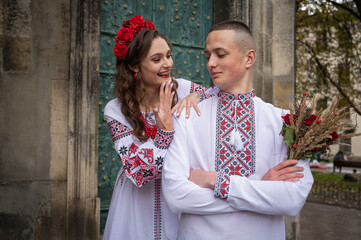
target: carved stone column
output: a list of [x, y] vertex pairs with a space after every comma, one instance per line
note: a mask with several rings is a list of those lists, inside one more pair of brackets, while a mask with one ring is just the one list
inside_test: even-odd
[[72, 1], [71, 10], [71, 35], [70, 66], [69, 109], [69, 132], [68, 147], [68, 183], [67, 190], [68, 194], [67, 225], [68, 239], [97, 239], [99, 235], [100, 201], [97, 195], [97, 118], [98, 87], [99, 75], [100, 49], [100, 1], [96, 0], [89, 1], [83, 0]]

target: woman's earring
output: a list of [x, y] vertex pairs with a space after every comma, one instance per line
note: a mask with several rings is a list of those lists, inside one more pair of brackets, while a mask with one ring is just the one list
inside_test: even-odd
[[133, 76], [133, 77], [136, 81], [137, 77], [137, 73], [136, 72]]

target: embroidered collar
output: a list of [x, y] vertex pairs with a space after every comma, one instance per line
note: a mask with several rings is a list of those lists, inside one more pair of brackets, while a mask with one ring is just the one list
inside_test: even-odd
[[220, 99], [228, 101], [238, 100], [239, 101], [244, 102], [252, 100], [255, 96], [254, 90], [251, 91], [247, 93], [242, 93], [237, 95], [233, 94], [226, 93], [221, 91], [219, 91], [218, 96]]

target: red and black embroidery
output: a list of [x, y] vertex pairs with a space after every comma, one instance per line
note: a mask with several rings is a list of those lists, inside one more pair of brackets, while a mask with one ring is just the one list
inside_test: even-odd
[[206, 93], [206, 88], [200, 85], [193, 82], [191, 84], [190, 93], [197, 92], [200, 96], [200, 101], [203, 101], [205, 99], [210, 98], [211, 95], [207, 94]]
[[154, 206], [154, 239], [156, 240], [160, 240], [162, 235], [162, 219], [161, 200], [161, 181], [160, 179], [156, 179], [155, 182], [155, 188], [154, 195], [155, 193]]
[[108, 127], [109, 127], [112, 139], [114, 142], [119, 139], [130, 135], [132, 134], [132, 130], [130, 129], [126, 126], [115, 120], [108, 122]]
[[158, 128], [157, 134], [156, 135], [154, 139], [154, 143], [157, 148], [162, 149], [168, 149], [173, 139], [174, 133], [175, 133], [174, 131], [168, 132], [161, 130], [163, 129]]
[[130, 147], [127, 154], [122, 157], [123, 168], [127, 177], [132, 178], [134, 182], [138, 187], [144, 185], [159, 175], [161, 171], [159, 166], [153, 164], [154, 160], [154, 156], [153, 149], [146, 149], [144, 148], [138, 151], [139, 148], [133, 143]]
[[240, 94], [236, 96], [219, 92], [219, 97], [217, 110], [216, 141], [216, 164], [215, 168], [218, 173], [215, 189], [215, 196], [222, 198], [228, 198], [230, 175], [238, 175], [247, 177], [255, 173], [255, 126], [254, 103], [253, 99], [254, 95], [253, 91], [246, 94]]
[[126, 146], [122, 146], [118, 149], [120, 150], [118, 151], [120, 156], [122, 156], [128, 152], [126, 151], [128, 151]]

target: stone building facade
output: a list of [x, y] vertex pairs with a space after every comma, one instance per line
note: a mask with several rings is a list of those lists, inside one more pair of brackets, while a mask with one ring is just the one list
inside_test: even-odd
[[[99, 211], [100, 201], [97, 195], [97, 145], [98, 93], [100, 46], [99, 34], [101, 1], [95, 0], [2, 0], [0, 4], [0, 191], [0, 239], [99, 239]], [[257, 46], [257, 62], [253, 76], [254, 87], [257, 95], [278, 106], [287, 108], [294, 91], [294, 1], [288, 0], [243, 0], [214, 0], [214, 22], [229, 19], [237, 19], [248, 23], [253, 31]], [[293, 238], [295, 231], [288, 234]]]

